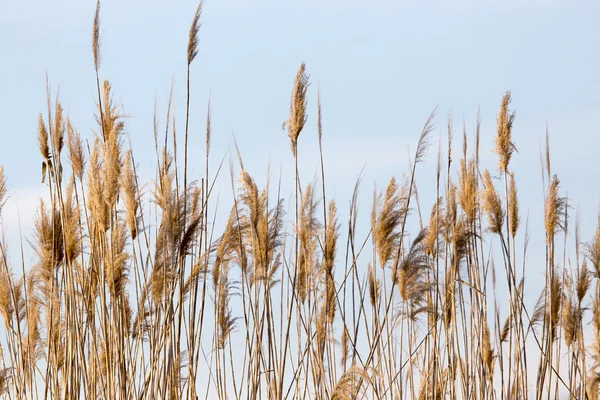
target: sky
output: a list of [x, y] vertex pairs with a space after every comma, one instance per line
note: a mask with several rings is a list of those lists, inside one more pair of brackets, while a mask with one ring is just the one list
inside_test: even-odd
[[[511, 89], [516, 116], [513, 137], [518, 150], [512, 161], [521, 201], [522, 219], [529, 219], [531, 235], [530, 263], [531, 295], [537, 297], [543, 267], [543, 197], [539, 153], [548, 127], [551, 145], [553, 173], [557, 173], [573, 207], [580, 210], [582, 240], [588, 241], [596, 228], [600, 191], [596, 162], [600, 145], [600, 24], [599, 2], [536, 1], [507, 1], [488, 5], [477, 1], [369, 1], [207, 0], [204, 6], [198, 56], [191, 67], [190, 176], [196, 180], [204, 175], [204, 126], [209, 95], [212, 112], [211, 172], [225, 159], [226, 171], [235, 135], [249, 173], [263, 186], [270, 166], [272, 179], [293, 174], [288, 135], [281, 127], [288, 114], [293, 77], [300, 63], [305, 61], [310, 78], [308, 122], [299, 140], [299, 156], [303, 183], [310, 182], [317, 171], [316, 92], [320, 86], [323, 111], [323, 139], [328, 195], [347, 209], [353, 185], [363, 167], [362, 213], [366, 221], [374, 184], [381, 189], [393, 175], [399, 178], [408, 171], [410, 148], [413, 152], [421, 130], [431, 111], [438, 105], [434, 142], [427, 161], [419, 167], [417, 178], [421, 205], [425, 218], [435, 198], [435, 162], [439, 137], [446, 148], [446, 118], [453, 115], [455, 161], [459, 158], [463, 125], [471, 143], [478, 107], [481, 115], [481, 164], [497, 175], [496, 157], [492, 152], [496, 116], [502, 94]], [[96, 88], [91, 49], [91, 31], [95, 0], [0, 0], [0, 164], [5, 167], [11, 196], [2, 217], [8, 243], [18, 245], [20, 226], [25, 239], [31, 239], [35, 207], [48, 188], [41, 183], [41, 162], [36, 143], [37, 114], [46, 110], [45, 80], [48, 74], [53, 100], [58, 90], [60, 101], [84, 139], [93, 139]], [[185, 74], [188, 31], [197, 1], [103, 0], [101, 11], [101, 78], [108, 78], [127, 116], [127, 129], [142, 176], [150, 181], [155, 160], [152, 127], [155, 101], [163, 131], [169, 90], [173, 81], [177, 131], [182, 139], [185, 116]], [[221, 213], [227, 214], [231, 193], [228, 170], [217, 182]], [[293, 188], [283, 186], [284, 197], [289, 198]], [[26, 266], [35, 261], [26, 249]]]

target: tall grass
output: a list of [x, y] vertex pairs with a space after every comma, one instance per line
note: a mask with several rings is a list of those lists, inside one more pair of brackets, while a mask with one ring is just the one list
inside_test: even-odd
[[[113, 99], [113, 87], [101, 78], [100, 3], [93, 18], [92, 49], [97, 88], [96, 131], [86, 144], [47, 88], [48, 108], [39, 116], [37, 136], [48, 200], [40, 202], [31, 239], [37, 262], [30, 267], [11, 265], [4, 240], [0, 240], [0, 309], [5, 329], [0, 350], [0, 394], [9, 399], [39, 398], [216, 398], [285, 399], [289, 398], [546, 399], [559, 397], [597, 399], [600, 376], [600, 224], [589, 242], [580, 239], [578, 216], [575, 225], [575, 262], [566, 259], [570, 207], [556, 175], [552, 175], [548, 139], [543, 159], [545, 250], [545, 288], [534, 306], [524, 301], [528, 232], [519, 214], [518, 173], [510, 165], [516, 150], [510, 91], [500, 101], [494, 151], [499, 159], [497, 171], [481, 170], [479, 160], [479, 119], [474, 135], [475, 149], [469, 154], [465, 132], [462, 153], [454, 162], [452, 120], [447, 123], [447, 141], [439, 144], [435, 185], [436, 194], [428, 219], [422, 220], [415, 173], [431, 148], [435, 111], [426, 120], [404, 179], [391, 178], [383, 190], [374, 190], [369, 231], [357, 232], [359, 177], [350, 200], [349, 215], [340, 215], [335, 201], [326, 198], [327, 155], [322, 146], [323, 131], [320, 89], [317, 93], [317, 126], [320, 176], [311, 183], [302, 185], [297, 148], [307, 121], [310, 78], [303, 62], [291, 84], [290, 114], [286, 122], [295, 172], [261, 188], [245, 165], [236, 143], [239, 178], [232, 159], [229, 167], [233, 199], [227, 218], [215, 227], [213, 186], [218, 179], [227, 179], [223, 164], [209, 172], [211, 132], [210, 105], [206, 117], [206, 165], [203, 177], [188, 175], [188, 146], [192, 68], [198, 50], [202, 2], [195, 13], [188, 38], [186, 111], [183, 162], [177, 160], [175, 123], [169, 136], [170, 98], [164, 139], [159, 137], [155, 120], [156, 181], [146, 184], [138, 180], [133, 149], [126, 149], [124, 115]], [[281, 180], [294, 181], [293, 205], [284, 203], [281, 195]], [[0, 213], [8, 195], [5, 173], [0, 166]], [[505, 285], [508, 298], [500, 298], [496, 287]], [[594, 330], [583, 329], [590, 318]]]

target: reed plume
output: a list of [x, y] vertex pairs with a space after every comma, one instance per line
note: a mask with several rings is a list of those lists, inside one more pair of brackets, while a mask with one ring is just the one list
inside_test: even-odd
[[399, 188], [394, 177], [389, 182], [385, 192], [380, 193], [373, 205], [372, 218], [372, 223], [373, 239], [375, 243], [380, 267], [384, 268], [391, 259], [396, 249], [399, 245], [400, 237], [399, 226], [406, 211], [403, 206], [406, 196], [404, 188]]
[[424, 242], [426, 235], [426, 230], [422, 230], [413, 241], [409, 251], [402, 260], [399, 266], [396, 277], [398, 290], [403, 301], [411, 303], [411, 306], [416, 307], [418, 311], [428, 311], [422, 307], [426, 299], [426, 295], [431, 286], [426, 277], [426, 272], [431, 268], [428, 259]]
[[463, 159], [461, 159], [458, 180], [458, 187], [457, 196], [462, 209], [465, 213], [467, 225], [471, 226], [475, 219], [477, 210], [479, 206], [478, 201], [478, 182], [474, 160], [469, 160], [468, 163]]
[[586, 249], [587, 257], [593, 265], [594, 269], [594, 274], [596, 278], [600, 278], [600, 215], [599, 215], [596, 229], [591, 241], [586, 244]]
[[77, 178], [78, 180], [82, 181], [85, 164], [85, 159], [83, 151], [83, 146], [82, 141], [79, 134], [71, 124], [70, 121], [67, 121], [67, 135], [69, 155], [73, 173]]
[[187, 49], [187, 62], [188, 66], [191, 64], [197, 55], [198, 51], [197, 47], [198, 45], [198, 40], [200, 25], [200, 19], [202, 12], [204, 2], [200, 1], [195, 13], [193, 19], [189, 32], [188, 44]]
[[298, 138], [306, 122], [307, 118], [306, 113], [307, 99], [306, 95], [309, 84], [309, 75], [306, 74], [305, 68], [305, 64], [301, 63], [295, 77], [290, 105], [290, 114], [287, 122], [288, 128], [288, 135], [291, 141], [292, 152], [296, 157], [297, 149], [297, 144]]
[[356, 398], [357, 395], [360, 390], [360, 384], [367, 376], [366, 371], [356, 366], [352, 366], [345, 371], [336, 384], [331, 396], [331, 400], [348, 400]]
[[517, 191], [514, 178], [514, 173], [510, 173], [510, 179], [508, 195], [508, 225], [510, 235], [514, 238], [518, 229], [520, 221], [518, 200]]
[[317, 243], [318, 234], [321, 227], [319, 222], [316, 217], [316, 213], [318, 202], [315, 198], [315, 194], [312, 185], [308, 185], [305, 191], [302, 199], [299, 224], [297, 228], [297, 234], [300, 241], [300, 250], [298, 258], [298, 280], [297, 291], [301, 302], [305, 301], [307, 293], [312, 290], [313, 276], [315, 270]]
[[101, 59], [100, 58], [100, 1], [98, 0], [96, 6], [93, 23], [92, 34], [92, 44], [93, 60], [95, 71], [98, 72]]
[[515, 117], [515, 113], [510, 111], [509, 108], [511, 100], [511, 95], [510, 91], [507, 91], [502, 98], [499, 113], [497, 117], [497, 134], [495, 138], [495, 152], [499, 157], [499, 169], [503, 172], [507, 172], [509, 163], [513, 153], [517, 149], [512, 141], [512, 128]]
[[544, 224], [546, 232], [546, 239], [549, 244], [552, 241], [558, 229], [563, 229], [564, 227], [561, 218], [564, 214], [567, 204], [565, 197], [560, 196], [559, 191], [560, 185], [560, 181], [556, 175], [554, 175], [550, 183], [544, 205]]
[[6, 203], [8, 190], [7, 189], [7, 182], [6, 177], [4, 173], [4, 167], [0, 165], [0, 215], [1, 217], [3, 207]]
[[125, 207], [127, 226], [128, 224], [131, 239], [135, 240], [138, 234], [139, 216], [138, 212], [139, 196], [137, 185], [137, 178], [134, 173], [132, 166], [133, 161], [131, 151], [127, 151], [123, 165], [123, 171], [121, 185]]
[[325, 229], [325, 244], [322, 264], [324, 269], [325, 279], [326, 300], [328, 323], [332, 324], [334, 321], [336, 309], [336, 292], [334, 274], [334, 264], [337, 247], [337, 242], [339, 235], [339, 224], [337, 214], [337, 209], [334, 201], [332, 199], [329, 203], [327, 215], [328, 216], [327, 225]]
[[505, 213], [502, 207], [502, 204], [493, 184], [488, 170], [485, 170], [483, 177], [483, 182], [484, 188], [482, 197], [483, 199], [483, 210], [488, 216], [489, 227], [490, 231], [497, 234], [501, 234], [502, 230]]

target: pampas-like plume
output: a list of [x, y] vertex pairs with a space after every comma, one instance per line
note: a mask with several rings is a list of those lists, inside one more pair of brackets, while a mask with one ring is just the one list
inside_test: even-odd
[[587, 256], [594, 268], [594, 273], [596, 278], [600, 278], [600, 215], [599, 215], [597, 227], [592, 239], [589, 243], [586, 244], [586, 248]]
[[63, 116], [63, 112], [61, 104], [57, 103], [55, 106], [54, 127], [52, 131], [52, 139], [54, 151], [57, 157], [59, 156], [62, 150], [64, 144], [65, 122]]
[[105, 276], [105, 280], [112, 296], [123, 296], [128, 276], [128, 268], [127, 263], [129, 256], [126, 251], [127, 240], [126, 231], [126, 227], [124, 222], [119, 222], [115, 228], [111, 230], [110, 239], [110, 248], [104, 254]]
[[122, 166], [121, 155], [121, 135], [124, 129], [124, 123], [122, 120], [122, 115], [117, 112], [117, 108], [113, 103], [110, 83], [105, 80], [103, 84], [103, 100], [102, 105], [104, 109], [102, 113], [102, 119], [98, 118], [104, 126], [103, 130], [104, 136], [103, 159], [103, 168], [102, 172], [103, 178], [103, 182], [104, 200], [111, 209], [117, 200], [120, 188], [119, 186]]
[[33, 368], [35, 364], [43, 355], [41, 339], [40, 322], [41, 320], [40, 309], [43, 303], [37, 292], [39, 286], [38, 277], [34, 274], [30, 274], [27, 278], [27, 306], [26, 318], [27, 334], [25, 341], [25, 359], [29, 369]]
[[235, 323], [238, 318], [233, 316], [229, 304], [229, 300], [231, 295], [230, 291], [233, 285], [229, 281], [229, 270], [228, 263], [224, 263], [222, 266], [221, 276], [217, 290], [216, 297], [217, 317], [218, 335], [217, 348], [224, 348], [226, 342], [230, 334], [235, 329]]
[[576, 287], [576, 291], [578, 300], [580, 306], [590, 286], [591, 280], [589, 271], [587, 267], [587, 263], [584, 259], [581, 269], [577, 272]]
[[444, 224], [444, 218], [443, 214], [442, 203], [443, 199], [440, 197], [434, 204], [431, 209], [428, 226], [424, 240], [424, 243], [426, 254], [435, 257], [437, 253], [438, 241], [440, 236], [443, 232]]
[[326, 242], [323, 257], [323, 266], [325, 275], [326, 289], [326, 298], [328, 322], [332, 324], [334, 320], [336, 308], [336, 304], [335, 299], [336, 293], [334, 275], [334, 261], [336, 250], [337, 242], [339, 235], [339, 225], [335, 203], [332, 199], [329, 203], [327, 217], [328, 215], [327, 225], [325, 230]]
[[191, 64], [197, 55], [198, 51], [197, 47], [198, 45], [198, 38], [200, 26], [200, 19], [202, 12], [203, 5], [203, 1], [200, 1], [197, 8], [190, 28], [189, 33], [187, 52], [187, 62], [188, 66]]
[[212, 269], [214, 290], [216, 294], [221, 284], [221, 277], [224, 272], [226, 272], [225, 268], [228, 268], [228, 264], [230, 260], [232, 250], [237, 246], [239, 246], [239, 231], [237, 223], [236, 225], [237, 211], [234, 205], [231, 210], [225, 227], [223, 235], [218, 242], [215, 252], [215, 258]]
[[580, 307], [574, 302], [570, 299], [565, 299], [562, 308], [562, 316], [561, 320], [564, 334], [565, 342], [568, 348], [572, 347], [577, 338], [582, 315], [582, 311]]
[[600, 298], [594, 297], [592, 304], [592, 324], [594, 331], [594, 339], [592, 356], [596, 363], [596, 364], [600, 364]]
[[287, 121], [288, 129], [288, 135], [291, 141], [291, 146], [294, 157], [296, 156], [297, 150], [297, 141], [307, 119], [306, 112], [307, 100], [306, 95], [309, 84], [309, 77], [305, 71], [305, 63], [301, 63], [295, 78], [291, 99], [289, 120]]
[[482, 333], [481, 354], [481, 358], [484, 365], [487, 377], [491, 379], [493, 372], [494, 353], [491, 347], [490, 340], [490, 335], [489, 328], [484, 320], [483, 325]]
[[340, 377], [332, 393], [331, 400], [350, 400], [356, 398], [357, 394], [360, 390], [360, 383], [364, 381], [367, 376], [367, 374], [365, 370], [356, 366], [352, 366], [346, 370], [346, 372]]
[[372, 226], [373, 236], [378, 255], [379, 267], [384, 268], [390, 260], [400, 241], [400, 234], [398, 228], [406, 211], [402, 206], [405, 197], [403, 188], [399, 190], [395, 178], [391, 178], [384, 193], [380, 193], [373, 205], [372, 218]]
[[375, 271], [372, 267], [370, 262], [367, 267], [367, 277], [368, 287], [369, 299], [372, 306], [375, 307], [378, 301], [380, 292], [380, 281], [376, 277]]
[[519, 208], [518, 204], [517, 191], [514, 178], [514, 173], [510, 173], [510, 178], [508, 194], [509, 199], [508, 214], [509, 231], [510, 235], [514, 238], [518, 229], [520, 220], [519, 213]]
[[586, 386], [586, 393], [587, 399], [592, 400], [598, 400], [598, 396], [600, 381], [600, 374], [594, 371], [587, 377]]
[[450, 236], [453, 231], [456, 224], [457, 218], [457, 208], [456, 191], [456, 187], [450, 182], [447, 189], [446, 198], [445, 228], [443, 232], [446, 242], [450, 241]]
[[4, 395], [4, 394], [8, 393], [9, 387], [9, 383], [12, 377], [12, 368], [4, 368], [0, 369], [0, 395]]
[[506, 319], [501, 332], [500, 337], [500, 343], [504, 343], [507, 339], [511, 328], [511, 323], [512, 317], [510, 314]]
[[97, 73], [98, 72], [100, 63], [100, 1], [98, 0], [97, 3], [95, 12], [94, 17], [92, 33], [92, 46], [94, 67]]
[[298, 236], [300, 243], [298, 262], [298, 274], [297, 291], [301, 302], [304, 302], [308, 291], [312, 290], [314, 269], [316, 259], [315, 255], [317, 248], [318, 232], [320, 228], [320, 224], [316, 217], [316, 213], [318, 202], [315, 198], [315, 194], [312, 185], [307, 185], [306, 189], [303, 196], [301, 205], [299, 225], [297, 228]]
[[136, 181], [137, 180], [132, 167], [132, 158], [131, 151], [128, 151], [124, 161], [124, 170], [123, 170], [121, 186], [124, 197], [124, 202], [126, 213], [126, 219], [129, 229], [130, 235], [132, 240], [135, 240], [137, 236], [139, 220], [138, 209], [139, 196]]
[[435, 379], [435, 391], [434, 388], [434, 382], [433, 375], [430, 370], [426, 374], [422, 381], [417, 398], [419, 400], [441, 400], [445, 398], [444, 385], [448, 377], [449, 373], [448, 367], [444, 370], [439, 378]]
[[468, 226], [471, 226], [475, 219], [478, 206], [478, 182], [475, 163], [472, 159], [467, 163], [464, 159], [460, 159], [458, 196], [459, 202], [466, 216], [466, 222]]
[[64, 245], [61, 220], [60, 215], [58, 210], [54, 210], [48, 211], [43, 201], [44, 200], [40, 200], [40, 207], [35, 222], [35, 242], [34, 249], [39, 259], [37, 267], [44, 281], [48, 286], [53, 276], [55, 270], [62, 263], [64, 256]]
[[38, 145], [40, 153], [42, 157], [42, 183], [44, 183], [46, 178], [46, 171], [51, 167], [51, 163], [50, 158], [51, 158], [49, 145], [48, 142], [48, 134], [46, 126], [44, 122], [42, 114], [40, 112], [38, 119]]
[[50, 158], [50, 151], [48, 141], [48, 135], [46, 127], [43, 118], [42, 114], [40, 112], [38, 119], [38, 143], [39, 151], [44, 161]]
[[550, 284], [550, 293], [549, 297], [550, 303], [549, 311], [550, 313], [549, 318], [551, 329], [551, 334], [552, 340], [556, 340], [557, 334], [556, 336], [557, 327], [560, 321], [561, 309], [563, 305], [563, 301], [564, 297], [563, 295], [562, 284], [555, 273], [552, 280]]
[[103, 178], [101, 172], [102, 170], [101, 145], [100, 141], [97, 137], [94, 142], [92, 153], [90, 159], [90, 167], [87, 174], [88, 176], [88, 206], [90, 213], [92, 228], [104, 233], [108, 228], [108, 223], [109, 211], [107, 203], [104, 201]]
[[[253, 264], [253, 270], [248, 280], [252, 284], [258, 281], [265, 281], [270, 287], [274, 283], [274, 275], [280, 264], [280, 257], [275, 253], [281, 244], [281, 233], [283, 229], [283, 200], [279, 200], [273, 208], [267, 210], [268, 200], [268, 193], [264, 190], [259, 191], [254, 181], [246, 171], [242, 170], [240, 196], [241, 203], [245, 206], [243, 212], [242, 229], [245, 243], [250, 244]], [[247, 271], [248, 260], [244, 252], [240, 252], [239, 245], [236, 249], [238, 261], [243, 271]]]
[[512, 127], [515, 116], [515, 112], [510, 112], [509, 107], [511, 99], [511, 95], [510, 91], [507, 91], [501, 101], [500, 110], [497, 119], [497, 134], [495, 140], [495, 152], [499, 157], [499, 169], [503, 172], [507, 172], [509, 163], [512, 155], [516, 148], [512, 140]]
[[505, 214], [499, 197], [494, 187], [488, 170], [485, 170], [483, 177], [484, 190], [483, 191], [483, 211], [487, 214], [489, 223], [489, 230], [494, 233], [499, 234], [501, 233]]
[[0, 258], [0, 313], [4, 319], [5, 325], [7, 332], [12, 323], [11, 322], [15, 308], [13, 297], [11, 291], [11, 287], [13, 283], [13, 277], [9, 272], [3, 258]]
[[437, 110], [437, 105], [430, 114], [423, 128], [417, 144], [417, 148], [415, 154], [415, 159], [413, 167], [414, 169], [414, 165], [423, 161], [430, 144], [431, 144], [431, 140], [430, 135], [434, 128], [434, 120]]
[[67, 134], [69, 155], [72, 168], [74, 174], [78, 180], [82, 180], [85, 163], [82, 141], [79, 134], [73, 127], [69, 121], [67, 121]]
[[74, 180], [70, 180], [69, 184], [67, 187], [66, 196], [64, 200], [63, 217], [64, 245], [65, 257], [68, 263], [76, 262], [77, 257], [81, 254], [81, 240], [80, 209], [74, 198]]
[[346, 362], [348, 358], [349, 348], [348, 344], [349, 340], [349, 334], [345, 326], [342, 330], [341, 347], [341, 352], [340, 365], [344, 370], [346, 366]]
[[198, 216], [201, 211], [201, 207], [199, 207], [200, 203], [200, 198], [201, 192], [199, 187], [195, 185], [192, 191], [191, 206], [191, 216], [194, 217]]
[[403, 259], [399, 266], [396, 277], [398, 289], [402, 300], [406, 302], [410, 302], [413, 307], [419, 308], [425, 300], [427, 292], [430, 288], [430, 284], [427, 280], [426, 273], [430, 267], [426, 253], [424, 242], [426, 231], [424, 228], [414, 240], [408, 253]]
[[554, 175], [550, 183], [544, 205], [544, 213], [545, 217], [544, 222], [546, 233], [546, 237], [547, 243], [552, 242], [556, 233], [559, 228], [563, 228], [563, 223], [560, 218], [563, 216], [567, 205], [566, 198], [559, 195], [560, 182], [557, 176]]
[[4, 167], [0, 165], [0, 216], [7, 199], [7, 183], [6, 178], [4, 172]]

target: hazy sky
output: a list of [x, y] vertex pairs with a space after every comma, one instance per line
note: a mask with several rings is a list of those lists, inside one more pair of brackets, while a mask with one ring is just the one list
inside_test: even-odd
[[[204, 8], [198, 57], [192, 66], [192, 116], [190, 128], [191, 177], [197, 179], [203, 176], [204, 128], [207, 100], [211, 92], [213, 134], [211, 171], [215, 170], [224, 155], [226, 167], [218, 184], [220, 214], [228, 212], [231, 194], [228, 166], [233, 134], [237, 138], [247, 170], [264, 185], [269, 161], [275, 182], [281, 167], [284, 178], [293, 176], [288, 137], [280, 127], [288, 112], [292, 81], [299, 64], [304, 61], [311, 76], [308, 125], [300, 138], [299, 153], [303, 182], [311, 181], [318, 165], [315, 122], [317, 82], [321, 86], [328, 196], [337, 200], [344, 216], [354, 182], [366, 163], [360, 209], [366, 225], [374, 182], [381, 188], [391, 176], [401, 177], [408, 169], [408, 149], [413, 150], [427, 116], [439, 103], [434, 142], [428, 161], [419, 168], [417, 178], [421, 205], [425, 218], [435, 198], [435, 160], [440, 136], [445, 142], [447, 115], [454, 114], [454, 161], [460, 159], [463, 121], [471, 144], [478, 106], [482, 118], [481, 165], [496, 174], [496, 156], [491, 152], [500, 97], [510, 88], [517, 115], [513, 133], [518, 152], [512, 162], [520, 195], [523, 222], [529, 216], [531, 234], [528, 296], [537, 297], [544, 267], [543, 196], [538, 152], [548, 124], [552, 149], [552, 169], [560, 178], [573, 206], [581, 209], [582, 240], [589, 240], [596, 226], [600, 189], [598, 158], [600, 146], [600, 2], [514, 1], [483, 5], [481, 1], [289, 1], [207, 0]], [[37, 114], [46, 110], [45, 77], [48, 72], [53, 99], [58, 88], [60, 99], [74, 126], [90, 141], [93, 137], [96, 88], [91, 49], [91, 30], [95, 0], [0, 0], [0, 164], [5, 166], [11, 196], [3, 216], [5, 232], [15, 260], [18, 235], [17, 202], [25, 239], [30, 239], [35, 206], [47, 189], [41, 182], [41, 160], [36, 143]], [[101, 12], [102, 55], [101, 76], [109, 79], [128, 117], [127, 128], [143, 178], [152, 179], [154, 156], [152, 115], [155, 99], [163, 132], [169, 88], [174, 79], [177, 129], [181, 146], [184, 123], [186, 50], [188, 31], [197, 1], [103, 0]], [[293, 186], [283, 182], [284, 197], [288, 198]], [[524, 228], [516, 239], [522, 252]], [[26, 266], [32, 264], [31, 251], [26, 251]]]

